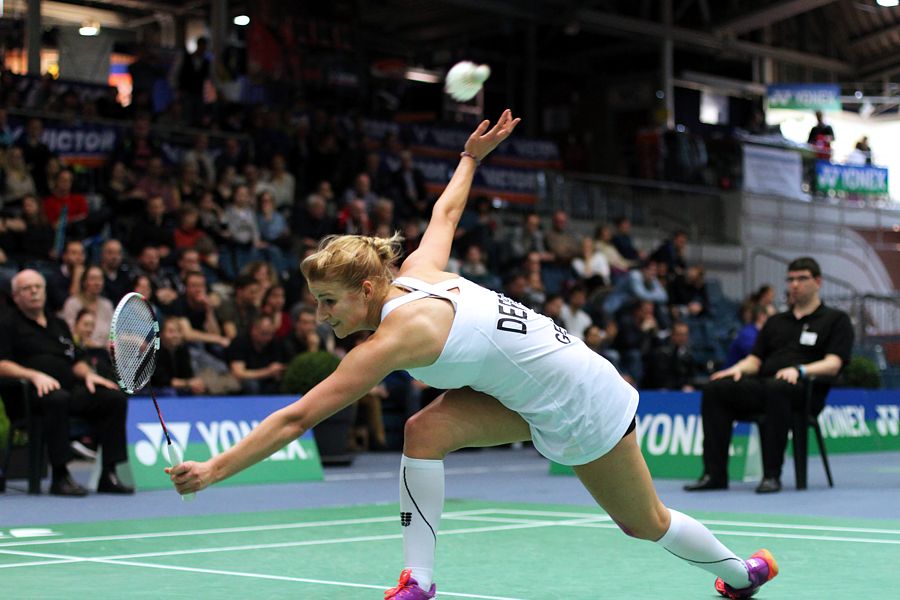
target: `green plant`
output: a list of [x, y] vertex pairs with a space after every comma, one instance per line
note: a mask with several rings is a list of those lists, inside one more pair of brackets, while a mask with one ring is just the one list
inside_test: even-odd
[[9, 432], [10, 421], [7, 416], [5, 411], [5, 407], [1, 398], [0, 401], [0, 444], [3, 444], [0, 447], [5, 448], [7, 443], [7, 436]]
[[282, 392], [290, 394], [304, 394], [331, 374], [337, 367], [340, 362], [339, 358], [326, 351], [302, 353], [293, 358], [286, 368], [281, 387]]
[[881, 388], [881, 375], [877, 366], [873, 360], [867, 357], [859, 356], [854, 356], [844, 369], [842, 376], [844, 387], [869, 388]]

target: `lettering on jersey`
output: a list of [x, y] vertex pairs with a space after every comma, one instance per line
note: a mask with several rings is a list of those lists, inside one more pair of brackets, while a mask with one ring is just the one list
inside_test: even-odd
[[554, 324], [554, 328], [556, 332], [557, 332], [555, 336], [557, 340], [561, 343], [566, 344], [570, 344], [571, 340], [567, 331], [563, 328], [558, 325]]
[[527, 329], [526, 321], [528, 314], [528, 309], [521, 304], [498, 293], [498, 311], [501, 316], [498, 320], [496, 325], [498, 330], [522, 334], [527, 334]]

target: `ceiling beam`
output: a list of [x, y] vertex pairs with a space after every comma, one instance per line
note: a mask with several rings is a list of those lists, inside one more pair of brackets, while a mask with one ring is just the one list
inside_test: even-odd
[[483, 12], [487, 12], [513, 18], [519, 18], [533, 21], [543, 18], [542, 12], [527, 7], [528, 3], [519, 3], [505, 2], [502, 0], [443, 0], [443, 3]]
[[849, 44], [851, 49], [855, 52], [858, 52], [871, 43], [879, 40], [880, 38], [894, 34], [900, 33], [900, 24], [896, 24], [874, 31], [865, 34], [851, 39]]
[[809, 53], [720, 36], [697, 30], [674, 26], [667, 26], [657, 22], [590, 10], [585, 10], [578, 13], [579, 21], [588, 29], [628, 38], [645, 39], [649, 38], [664, 39], [670, 36], [674, 43], [682, 47], [691, 47], [698, 48], [708, 53], [717, 54], [728, 51], [744, 55], [775, 59], [782, 62], [803, 65], [843, 75], [852, 75], [856, 71], [850, 63]]
[[714, 31], [721, 33], [728, 33], [738, 36], [813, 10], [832, 3], [837, 0], [788, 0], [768, 6], [730, 20], [715, 27]]

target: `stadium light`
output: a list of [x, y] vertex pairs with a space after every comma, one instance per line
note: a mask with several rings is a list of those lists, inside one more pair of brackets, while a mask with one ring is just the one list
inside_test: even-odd
[[879, 6], [886, 7], [895, 7], [900, 5], [900, 0], [876, 0], [876, 2]]
[[79, 34], [83, 36], [98, 36], [100, 29], [100, 23], [97, 21], [84, 21], [79, 29]]
[[233, 22], [236, 26], [245, 26], [249, 25], [250, 21], [249, 16], [245, 15], [239, 15], [234, 17]]

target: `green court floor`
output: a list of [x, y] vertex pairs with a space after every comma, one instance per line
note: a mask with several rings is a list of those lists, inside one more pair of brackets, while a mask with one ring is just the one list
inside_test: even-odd
[[[0, 597], [10, 599], [251, 598], [342, 599], [381, 599], [383, 589], [392, 585], [402, 565], [401, 539], [397, 505], [372, 505], [355, 507], [57, 525], [35, 524], [36, 529], [0, 530]], [[448, 501], [439, 536], [437, 578], [440, 598], [512, 599], [529, 600], [667, 599], [716, 598], [710, 574], [682, 563], [657, 546], [623, 536], [604, 514], [587, 508], [569, 506]], [[769, 548], [780, 563], [781, 575], [761, 590], [758, 599], [834, 599], [885, 598], [884, 589], [900, 590], [900, 521], [880, 521], [691, 513], [706, 523], [723, 541], [745, 557], [761, 547]]]

